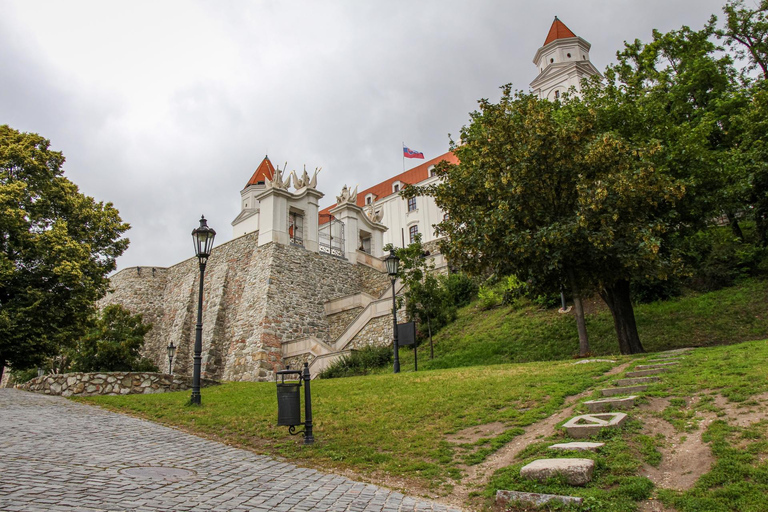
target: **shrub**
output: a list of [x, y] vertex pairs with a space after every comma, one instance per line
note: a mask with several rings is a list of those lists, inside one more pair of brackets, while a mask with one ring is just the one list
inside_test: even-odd
[[480, 287], [478, 293], [478, 307], [482, 310], [488, 310], [500, 306], [504, 300], [504, 289], [502, 283], [497, 283], [493, 285], [487, 284]]
[[142, 322], [142, 315], [133, 315], [126, 309], [119, 305], [108, 305], [101, 313], [100, 317], [96, 319], [93, 329], [83, 338], [79, 341], [71, 357], [73, 370], [83, 372], [106, 371], [159, 371], [157, 367], [149, 360], [140, 356], [140, 352], [144, 344], [144, 336], [152, 326]]
[[369, 345], [353, 351], [350, 354], [342, 356], [319, 374], [319, 378], [331, 378], [348, 377], [370, 374], [372, 370], [383, 368], [392, 363], [394, 357], [392, 348], [389, 346], [371, 346]]
[[447, 290], [451, 298], [454, 305], [458, 308], [468, 305], [478, 294], [478, 285], [469, 277], [463, 273], [453, 273], [441, 278], [442, 284]]

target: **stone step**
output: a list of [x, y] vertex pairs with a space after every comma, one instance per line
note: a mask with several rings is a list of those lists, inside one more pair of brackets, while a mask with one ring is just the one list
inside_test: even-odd
[[607, 397], [621, 395], [630, 395], [634, 393], [639, 393], [647, 390], [649, 386], [645, 385], [640, 386], [620, 387], [610, 388], [601, 390], [602, 396]]
[[520, 473], [522, 477], [543, 482], [552, 477], [561, 474], [569, 485], [584, 485], [591, 481], [594, 470], [594, 461], [590, 459], [576, 458], [558, 458], [556, 459], [542, 459], [536, 460], [521, 468]]
[[609, 428], [619, 428], [627, 421], [628, 417], [625, 413], [600, 413], [598, 414], [588, 414], [577, 416], [571, 419], [563, 425], [569, 436], [576, 438], [585, 438], [597, 434], [604, 429]]
[[630, 378], [620, 379], [615, 382], [615, 386], [624, 386], [639, 385], [656, 382], [662, 380], [658, 377], [638, 377], [636, 378]]
[[665, 369], [660, 369], [642, 370], [638, 371], [628, 372], [624, 375], [627, 377], [641, 377], [645, 376], [656, 375], [664, 373], [669, 372], [669, 369]]
[[586, 406], [590, 413], [594, 413], [607, 412], [613, 410], [624, 410], [632, 408], [635, 406], [635, 402], [636, 396], [628, 396], [630, 397], [616, 398], [611, 398], [607, 399], [586, 401], [584, 404]]
[[654, 364], [675, 362], [679, 362], [685, 359], [684, 358], [659, 358], [655, 359], [650, 359], [645, 362], [647, 362], [653, 364]]
[[584, 498], [568, 496], [534, 493], [506, 490], [498, 490], [496, 496], [496, 503], [504, 509], [510, 503], [518, 503], [536, 506], [541, 506], [551, 502], [559, 502], [565, 504], [570, 504], [581, 505]]
[[636, 370], [657, 369], [660, 368], [666, 368], [680, 364], [677, 362], [670, 362], [668, 363], [662, 363], [643, 365], [639, 365], [634, 368]]
[[570, 442], [568, 443], [561, 443], [552, 445], [547, 448], [551, 450], [566, 451], [572, 450], [575, 451], [597, 451], [597, 449], [605, 445], [604, 443], [594, 442]]

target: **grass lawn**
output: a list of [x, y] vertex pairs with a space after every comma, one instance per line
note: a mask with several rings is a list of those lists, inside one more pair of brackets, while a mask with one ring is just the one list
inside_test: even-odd
[[[183, 428], [261, 453], [281, 456], [298, 463], [330, 469], [350, 470], [359, 475], [407, 482], [409, 492], [446, 496], [462, 478], [465, 466], [481, 463], [532, 424], [564, 408], [564, 398], [591, 389], [595, 392], [609, 383], [605, 372], [616, 365], [609, 363], [572, 364], [577, 343], [573, 318], [550, 311], [504, 308], [479, 313], [470, 306], [460, 311], [458, 320], [435, 337], [435, 360], [429, 361], [427, 343], [419, 351], [419, 373], [411, 372], [412, 351], [402, 350], [403, 373], [312, 381], [316, 444], [307, 447], [276, 424], [276, 392], [274, 383], [229, 383], [203, 390], [203, 406], [188, 407], [189, 392], [152, 395], [92, 397], [78, 399]], [[490, 506], [497, 488], [585, 496], [589, 511], [635, 511], [639, 502], [652, 496], [681, 512], [708, 511], [768, 511], [768, 419], [744, 424], [737, 415], [746, 413], [764, 419], [768, 410], [768, 341], [739, 342], [768, 336], [768, 282], [753, 280], [733, 288], [635, 308], [641, 340], [649, 352], [688, 346], [699, 346], [646, 393], [645, 405], [658, 398], [668, 404], [663, 411], [634, 410], [627, 428], [598, 436], [606, 445], [599, 453], [550, 453], [549, 444], [568, 440], [563, 432], [536, 440], [514, 458], [514, 462], [492, 474], [486, 488], [477, 490], [483, 506]], [[658, 489], [641, 471], [663, 464], [672, 444], [681, 443], [688, 435], [699, 435], [712, 452], [712, 466], [689, 491]], [[545, 483], [523, 481], [518, 469], [534, 459], [557, 457], [591, 457], [597, 462], [594, 480], [585, 487], [573, 488], [556, 479]], [[589, 338], [594, 354], [614, 354], [617, 350], [610, 313], [602, 311], [588, 317]], [[448, 436], [465, 428], [499, 422], [503, 427], [487, 437], [462, 444], [449, 443]], [[679, 437], [674, 440], [643, 429], [648, 414], [665, 421]], [[618, 363], [629, 362], [631, 368], [649, 357], [612, 356]]]
[[[628, 412], [632, 421], [620, 431], [604, 432], [592, 439], [604, 442], [606, 446], [596, 453], [585, 452], [555, 453], [546, 449], [551, 443], [569, 441], [564, 433], [531, 445], [516, 457], [515, 463], [496, 472], [491, 479], [484, 493], [489, 503], [497, 489], [511, 489], [538, 493], [561, 494], [585, 497], [589, 510], [614, 511], [636, 511], [638, 501], [655, 497], [678, 512], [768, 511], [768, 367], [768, 341], [762, 340], [732, 345], [699, 349], [686, 355], [684, 360], [646, 393], [650, 397], [664, 397], [670, 405], [663, 411], [644, 414], [663, 418], [676, 428], [675, 442], [680, 443], [687, 437], [699, 434], [712, 451], [712, 467], [698, 479], [692, 489], [684, 491], [656, 489], [650, 479], [639, 475], [641, 467], [658, 467], [663, 460], [660, 450], [675, 451], [664, 436], [642, 434], [643, 417], [638, 410]], [[574, 488], [557, 479], [542, 483], [521, 479], [519, 472], [521, 467], [537, 458], [582, 457], [595, 459], [596, 468], [593, 480], [584, 487]], [[707, 415], [717, 417], [701, 432], [700, 423]], [[741, 421], [740, 416], [752, 414], [751, 422]], [[725, 397], [718, 406], [714, 397]], [[637, 358], [637, 364], [642, 364], [642, 358]]]
[[[419, 369], [427, 369], [547, 360], [559, 360], [571, 358], [579, 350], [574, 316], [560, 314], [553, 310], [538, 310], [532, 307], [520, 308], [502, 307], [482, 312], [473, 304], [459, 310], [458, 319], [434, 336], [435, 359], [429, 361], [429, 342], [423, 343], [419, 348]], [[691, 346], [710, 346], [765, 338], [768, 334], [768, 280], [745, 280], [738, 286], [704, 294], [694, 294], [666, 301], [636, 306], [635, 311], [640, 339], [647, 351], [658, 351]], [[592, 354], [603, 355], [619, 353], [611, 314], [606, 310], [587, 316], [587, 327]], [[402, 349], [401, 362], [403, 369], [411, 369], [413, 365], [412, 350]]]
[[445, 439], [445, 435], [467, 427], [501, 421], [507, 430], [495, 439], [479, 440], [473, 462], [477, 462], [512, 438], [522, 427], [548, 416], [560, 408], [566, 396], [577, 394], [593, 385], [612, 365], [608, 363], [573, 364], [569, 362], [539, 363], [505, 365], [312, 381], [312, 396], [315, 444], [311, 446], [301, 444], [300, 436], [289, 437], [286, 427], [276, 427], [276, 389], [274, 383], [230, 383], [203, 389], [203, 405], [198, 408], [187, 406], [189, 392], [149, 395], [91, 397], [84, 400], [199, 432], [262, 453], [276, 454], [301, 463], [319, 464], [325, 467], [350, 468], [361, 474], [383, 474], [405, 477], [437, 493], [449, 491], [449, 481], [460, 477], [459, 465], [463, 460], [454, 456], [454, 448]]

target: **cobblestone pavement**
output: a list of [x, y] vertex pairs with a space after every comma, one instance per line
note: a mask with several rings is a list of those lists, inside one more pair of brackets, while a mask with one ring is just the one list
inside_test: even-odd
[[174, 429], [63, 399], [10, 389], [0, 389], [0, 511], [94, 512], [99, 511], [383, 511], [442, 511], [457, 510], [441, 504], [412, 498], [387, 489], [300, 467], [184, 433]]

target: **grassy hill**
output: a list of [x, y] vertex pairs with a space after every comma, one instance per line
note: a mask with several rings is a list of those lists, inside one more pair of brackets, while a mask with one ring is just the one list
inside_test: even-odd
[[[555, 310], [539, 310], [532, 306], [519, 308], [505, 306], [481, 312], [475, 303], [459, 310], [458, 319], [434, 336], [435, 358], [429, 361], [429, 344], [425, 343], [419, 347], [419, 370], [533, 361], [571, 359], [578, 351], [578, 341], [574, 316], [570, 314], [560, 314]], [[768, 280], [745, 280], [740, 285], [704, 294], [693, 294], [666, 301], [640, 305], [635, 308], [637, 325], [641, 341], [648, 352], [685, 347], [701, 347], [763, 338], [768, 337]], [[618, 345], [610, 313], [606, 308], [587, 315], [587, 327], [592, 354], [597, 355], [618, 354]], [[404, 371], [413, 368], [412, 350], [403, 349], [400, 356]]]
[[[649, 391], [638, 408], [630, 412], [632, 420], [623, 430], [599, 434], [596, 440], [606, 443], [599, 452], [553, 454], [546, 449], [549, 444], [570, 440], [555, 425], [585, 410], [580, 406], [560, 413], [560, 419], [539, 435], [529, 436], [552, 416], [567, 407], [566, 397], [581, 393], [581, 400], [598, 397], [598, 390], [625, 372], [610, 374], [606, 371], [624, 362], [624, 372], [650, 358], [645, 356], [615, 358], [617, 363], [599, 362], [580, 364], [570, 361], [507, 364], [314, 381], [312, 385], [316, 444], [307, 447], [276, 424], [276, 396], [274, 383], [229, 383], [204, 390], [202, 407], [188, 407], [189, 392], [148, 395], [93, 397], [84, 400], [174, 426], [261, 453], [283, 456], [300, 464], [347, 472], [362, 478], [397, 486], [410, 493], [447, 498], [476, 511], [490, 508], [496, 489], [512, 489], [587, 497], [590, 511], [635, 511], [641, 502], [654, 496], [679, 511], [768, 510], [768, 379], [768, 341], [753, 342], [697, 349]], [[645, 474], [674, 455], [676, 446], [695, 435], [710, 459], [693, 487], [682, 492], [660, 488]], [[594, 458], [597, 465], [594, 481], [583, 487], [571, 487], [557, 479], [544, 483], [521, 480], [518, 469], [536, 458], [574, 456]], [[491, 456], [526, 434], [531, 441], [500, 467], [489, 465]], [[465, 479], [473, 466], [487, 472], [486, 479], [473, 483]], [[456, 434], [475, 429], [486, 434], [456, 442]], [[663, 423], [668, 426], [662, 432], [648, 427]], [[471, 491], [467, 494], [456, 493], [461, 486]]]
[[[577, 342], [573, 317], [531, 308], [500, 308], [480, 312], [472, 305], [460, 311], [457, 321], [435, 336], [435, 360], [428, 361], [428, 343], [419, 348], [420, 372], [412, 373], [412, 351], [402, 349], [403, 373], [312, 381], [316, 444], [307, 447], [276, 424], [275, 383], [230, 383], [203, 390], [203, 406], [188, 407], [189, 392], [80, 399], [170, 425], [261, 453], [282, 456], [301, 464], [344, 472], [420, 495], [445, 498], [474, 510], [491, 509], [496, 488], [583, 496], [594, 511], [635, 511], [647, 498], [659, 499], [677, 511], [724, 510], [768, 510], [768, 341], [745, 341], [768, 337], [768, 281], [753, 280], [729, 289], [636, 307], [640, 336], [648, 352], [687, 346], [700, 346], [643, 397], [625, 429], [597, 436], [606, 446], [598, 452], [574, 455], [596, 459], [597, 468], [593, 482], [584, 487], [573, 488], [556, 479], [542, 484], [520, 479], [519, 467], [540, 457], [574, 456], [573, 452], [554, 456], [546, 447], [568, 438], [557, 426], [573, 415], [585, 412], [579, 401], [599, 397], [599, 390], [651, 356], [618, 356], [610, 313], [599, 310], [587, 317], [592, 351], [598, 355], [611, 355], [612, 362], [574, 363]], [[675, 455], [676, 447], [694, 438], [710, 458], [692, 488], [676, 491], [657, 484], [649, 475], [668, 471], [663, 464]], [[494, 459], [522, 438], [527, 446], [507, 457], [503, 465], [493, 466]], [[471, 474], [485, 475], [479, 480], [470, 480]], [[468, 431], [482, 434], [463, 437]]]

